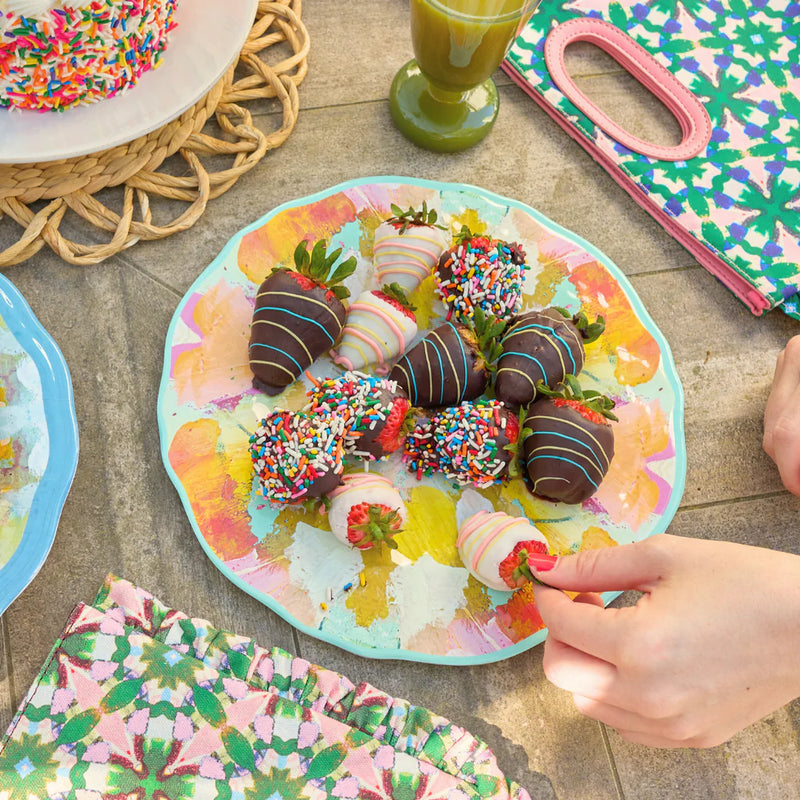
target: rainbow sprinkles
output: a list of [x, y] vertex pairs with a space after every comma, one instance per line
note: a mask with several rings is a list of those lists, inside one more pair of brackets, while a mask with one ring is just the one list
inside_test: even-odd
[[83, 103], [91, 103], [112, 97], [138, 82], [141, 75], [159, 65], [171, 30], [175, 27], [174, 14], [177, 0], [17, 0], [0, 0], [0, 108], [45, 111], [63, 111]]

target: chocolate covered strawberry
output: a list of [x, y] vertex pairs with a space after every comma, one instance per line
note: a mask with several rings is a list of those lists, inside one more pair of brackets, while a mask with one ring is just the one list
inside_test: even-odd
[[441, 255], [435, 271], [436, 292], [448, 308], [447, 318], [472, 319], [476, 309], [481, 309], [485, 314], [507, 319], [517, 312], [521, 304], [525, 272], [528, 268], [525, 252], [519, 244], [473, 234], [465, 225], [459, 234], [455, 245]]
[[397, 450], [402, 444], [413, 423], [410, 403], [404, 391], [392, 380], [350, 371], [336, 378], [318, 382], [308, 393], [309, 401], [307, 409], [313, 413], [340, 418], [344, 424], [344, 445], [346, 453], [369, 460], [379, 460]]
[[472, 484], [478, 487], [485, 487], [505, 481], [515, 466], [520, 428], [519, 419], [499, 402], [491, 401], [465, 402], [458, 406], [445, 409], [415, 427], [406, 440], [404, 451], [404, 460], [409, 471], [416, 474], [418, 479], [440, 471], [449, 479], [463, 486]]
[[336, 417], [275, 409], [263, 419], [249, 440], [249, 453], [258, 482], [257, 491], [273, 504], [299, 504], [311, 498], [318, 498], [333, 490], [342, 481], [344, 449], [344, 420]]
[[505, 323], [493, 317], [486, 317], [478, 308], [471, 322], [447, 322], [431, 331], [409, 351], [397, 361], [389, 375], [407, 394], [412, 405], [424, 407], [447, 406], [474, 399], [483, 394], [488, 384], [490, 372], [501, 351], [497, 339], [505, 329]]
[[390, 363], [403, 353], [418, 331], [414, 309], [402, 288], [395, 282], [378, 290], [369, 290], [364, 292], [350, 305], [338, 348], [332, 352], [334, 362], [349, 370], [358, 370], [375, 363], [374, 371], [382, 375], [388, 373]]
[[445, 227], [437, 223], [437, 211], [428, 208], [424, 200], [421, 209], [410, 208], [405, 211], [393, 204], [391, 209], [394, 215], [376, 228], [374, 239], [373, 256], [377, 279], [380, 285], [396, 283], [409, 293], [415, 290], [425, 278], [430, 275], [441, 254], [450, 243]]
[[492, 512], [481, 510], [467, 518], [459, 528], [456, 543], [459, 554], [467, 570], [478, 580], [492, 589], [508, 591], [521, 587], [534, 579], [528, 562], [531, 557], [548, 554], [548, 542], [542, 533], [524, 517], [513, 517], [503, 512]]
[[605, 327], [603, 317], [599, 317], [591, 324], [583, 310], [574, 316], [564, 309], [555, 307], [537, 311], [527, 311], [512, 320], [501, 339], [502, 351], [497, 363], [494, 386], [496, 397], [512, 407], [526, 406], [537, 398], [536, 385], [540, 380], [552, 388], [564, 380], [567, 374], [577, 375], [583, 369], [585, 358], [584, 344], [595, 341], [602, 333]]
[[615, 401], [595, 391], [583, 392], [576, 378], [568, 374], [555, 391], [539, 383], [536, 389], [542, 397], [529, 407], [525, 425], [529, 430], [523, 441], [524, 466], [529, 489], [532, 494], [547, 500], [572, 504], [583, 502], [596, 492], [607, 472], [614, 454], [614, 434], [609, 420], [617, 421], [612, 411]]
[[357, 549], [365, 550], [384, 544], [393, 549], [397, 547], [394, 538], [402, 529], [406, 519], [406, 508], [398, 491], [386, 477], [375, 473], [357, 473], [344, 476], [342, 485], [329, 494], [328, 520], [333, 533], [341, 542]]
[[349, 290], [339, 283], [354, 272], [357, 262], [353, 256], [338, 264], [342, 247], [327, 255], [325, 241], [318, 241], [309, 254], [306, 241], [300, 241], [294, 253], [295, 269], [281, 267], [274, 269], [259, 287], [252, 320], [249, 350], [250, 367], [260, 388], [270, 394], [276, 394], [292, 383], [322, 354], [335, 345], [340, 336], [346, 315], [342, 300], [349, 296]]

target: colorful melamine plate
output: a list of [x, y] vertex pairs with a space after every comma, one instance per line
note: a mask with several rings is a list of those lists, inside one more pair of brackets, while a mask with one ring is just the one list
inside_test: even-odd
[[[528, 589], [510, 593], [490, 591], [469, 576], [454, 547], [458, 520], [479, 507], [491, 507], [537, 520], [555, 554], [637, 541], [666, 529], [682, 496], [685, 474], [682, 392], [669, 348], [623, 274], [595, 248], [525, 205], [475, 187], [394, 177], [379, 177], [350, 182], [279, 207], [235, 236], [201, 275], [179, 305], [168, 332], [158, 412], [164, 461], [204, 550], [227, 577], [304, 632], [364, 656], [454, 664], [486, 663], [512, 656], [542, 641], [546, 635]], [[390, 204], [419, 207], [424, 200], [454, 233], [467, 223], [474, 232], [522, 243], [531, 266], [525, 285], [525, 307], [559, 305], [603, 315], [608, 323], [603, 337], [588, 347], [582, 386], [601, 390], [617, 399], [616, 456], [598, 494], [578, 507], [533, 499], [520, 479], [485, 490], [455, 488], [439, 476], [419, 482], [403, 468], [399, 455], [371, 467], [393, 478], [409, 508], [409, 522], [396, 552], [354, 551], [335, 540], [323, 516], [291, 509], [273, 510], [255, 493], [248, 450], [249, 436], [270, 406], [300, 408], [308, 385], [301, 380], [273, 400], [253, 389], [248, 362], [249, 329], [257, 287], [274, 264], [289, 262], [299, 239], [327, 239], [359, 259], [359, 269], [346, 283], [354, 296], [372, 281], [372, 240], [375, 227], [390, 215]], [[429, 277], [412, 297], [422, 332], [439, 324], [444, 312]], [[325, 356], [311, 368], [316, 378], [337, 375], [340, 370]]]
[[4, 611], [31, 581], [43, 564], [52, 545], [61, 511], [76, 469], [78, 453], [78, 437], [70, 376], [60, 350], [35, 317], [23, 297], [5, 277], [0, 274], [0, 614]]

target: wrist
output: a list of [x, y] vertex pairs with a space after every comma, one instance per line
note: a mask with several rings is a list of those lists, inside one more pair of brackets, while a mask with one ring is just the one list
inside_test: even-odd
[[792, 698], [800, 697], [800, 556], [783, 552], [775, 552], [775, 570], [771, 580], [776, 590], [770, 593], [774, 603], [778, 605], [777, 613], [773, 610], [775, 622], [773, 634], [776, 638], [778, 665], [780, 671], [792, 691]]

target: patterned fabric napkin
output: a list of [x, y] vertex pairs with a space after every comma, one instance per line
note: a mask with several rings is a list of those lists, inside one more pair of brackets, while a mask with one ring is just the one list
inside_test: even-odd
[[428, 711], [295, 657], [278, 648], [264, 649], [249, 639], [219, 629], [167, 607], [144, 590], [111, 575], [92, 605], [78, 605], [0, 744], [0, 800], [134, 798], [225, 800], [265, 800], [275, 798], [510, 798], [529, 800], [528, 792], [504, 777], [486, 744], [452, 723]]

